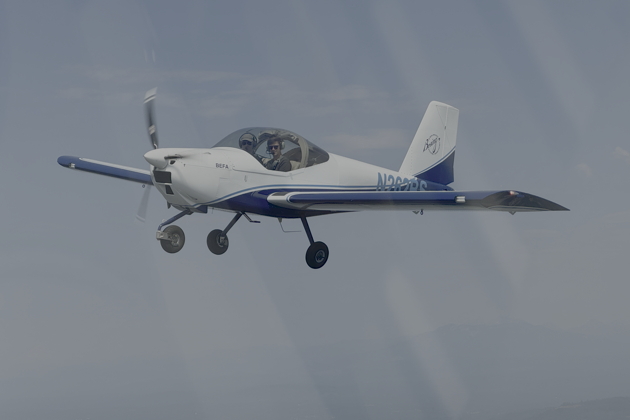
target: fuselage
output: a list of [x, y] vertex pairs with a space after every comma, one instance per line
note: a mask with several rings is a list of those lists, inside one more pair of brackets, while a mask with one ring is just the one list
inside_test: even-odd
[[[419, 191], [452, 190], [447, 186], [418, 179], [413, 176], [329, 153], [329, 159], [323, 163], [286, 172], [267, 170], [259, 161], [246, 151], [230, 147], [216, 147], [208, 149], [170, 148], [156, 149], [145, 154], [145, 158], [151, 165], [151, 176], [155, 186], [169, 203], [178, 209], [205, 212], [210, 208], [233, 211], [241, 211], [273, 217], [300, 217], [301, 213], [269, 204], [266, 199], [269, 194], [280, 192], [307, 191], [372, 191], [376, 190], [397, 191]], [[312, 212], [307, 215], [323, 214], [328, 212]]]

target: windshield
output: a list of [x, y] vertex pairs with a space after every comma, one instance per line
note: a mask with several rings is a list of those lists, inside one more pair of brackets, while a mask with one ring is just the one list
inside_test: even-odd
[[272, 138], [279, 138], [282, 155], [290, 161], [291, 165], [291, 170], [313, 166], [328, 161], [329, 157], [328, 153], [299, 135], [287, 130], [267, 127], [252, 127], [238, 130], [228, 135], [213, 147], [231, 147], [245, 150], [252, 154], [264, 166], [272, 157], [267, 147], [267, 141]]

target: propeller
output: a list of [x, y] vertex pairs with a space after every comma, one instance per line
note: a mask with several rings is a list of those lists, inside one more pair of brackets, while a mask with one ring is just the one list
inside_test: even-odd
[[[148, 185], [145, 189], [136, 215], [136, 219], [143, 223], [146, 221], [146, 218], [148, 203], [149, 198], [151, 189], [151, 185]], [[145, 187], [145, 185], [142, 186]]]
[[153, 88], [146, 93], [144, 102], [146, 119], [148, 128], [148, 132], [151, 144], [155, 150], [158, 148], [158, 143], [157, 130], [154, 113], [154, 108], [153, 104], [156, 96], [157, 88]]
[[[157, 88], [153, 88], [146, 93], [144, 101], [145, 114], [149, 137], [151, 144], [154, 149], [157, 149], [159, 146], [157, 134], [157, 129], [154, 110], [154, 101], [156, 96]], [[151, 185], [147, 185], [144, 192], [136, 215], [136, 219], [144, 223], [146, 219], [147, 210], [151, 187]]]

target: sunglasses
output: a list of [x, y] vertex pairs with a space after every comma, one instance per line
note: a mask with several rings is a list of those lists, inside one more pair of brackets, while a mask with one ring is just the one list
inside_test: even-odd
[[244, 145], [251, 145], [254, 144], [250, 141], [246, 140], [242, 140], [241, 143]]
[[280, 146], [278, 145], [270, 145], [272, 146], [268, 146], [269, 151], [270, 150], [279, 149]]

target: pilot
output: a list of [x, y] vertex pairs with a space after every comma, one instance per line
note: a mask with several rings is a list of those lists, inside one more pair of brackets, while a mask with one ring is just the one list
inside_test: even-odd
[[284, 142], [280, 137], [276, 135], [271, 135], [267, 140], [267, 151], [272, 155], [272, 159], [269, 160], [265, 165], [266, 169], [287, 172], [291, 170], [291, 165], [290, 161], [286, 157], [282, 155], [282, 150]]
[[239, 139], [239, 147], [243, 150], [253, 155], [254, 153], [254, 149], [257, 144], [257, 140], [255, 136], [249, 132], [245, 132], [247, 133], [242, 134]]

